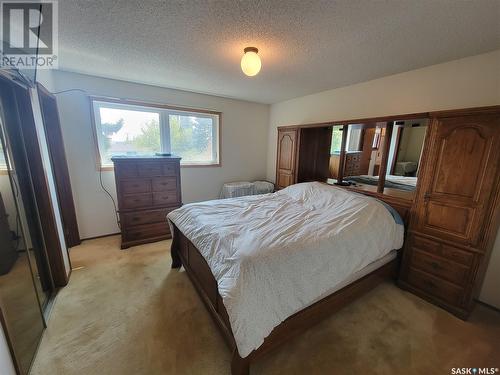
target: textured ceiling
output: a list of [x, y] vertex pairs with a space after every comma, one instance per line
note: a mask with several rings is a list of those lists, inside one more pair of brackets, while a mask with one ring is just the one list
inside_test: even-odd
[[[500, 48], [500, 0], [389, 0], [385, 1], [361, 0], [326, 1], [201, 1], [59, 0], [59, 67], [63, 70], [193, 91], [265, 103], [271, 103], [381, 77]], [[262, 60], [262, 71], [255, 77], [246, 77], [238, 66], [245, 46], [257, 46]]]

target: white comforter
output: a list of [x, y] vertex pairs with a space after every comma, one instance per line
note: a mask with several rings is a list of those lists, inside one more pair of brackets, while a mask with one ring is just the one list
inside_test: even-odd
[[338, 188], [319, 183], [304, 183], [291, 186], [276, 193], [188, 204], [170, 213], [168, 217], [195, 245], [206, 260], [218, 284], [218, 289], [227, 311], [240, 356], [245, 357], [253, 350], [259, 347], [275, 327], [288, 317], [325, 296], [350, 275], [390, 252], [401, 247], [403, 243], [403, 226], [397, 224], [386, 207], [377, 200]]

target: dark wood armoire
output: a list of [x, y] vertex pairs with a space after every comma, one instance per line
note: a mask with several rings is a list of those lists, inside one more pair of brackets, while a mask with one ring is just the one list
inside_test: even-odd
[[464, 318], [469, 315], [480, 288], [489, 257], [488, 251], [494, 241], [498, 226], [500, 140], [500, 108], [439, 112], [431, 113], [431, 126], [425, 143], [419, 184], [413, 206], [400, 279], [400, 285]]
[[[390, 204], [394, 207], [407, 209], [409, 220], [398, 284], [403, 288], [416, 294], [464, 319], [470, 314], [480, 290], [500, 221], [500, 106], [390, 116], [346, 121], [333, 121], [329, 124], [372, 123], [383, 121], [386, 125], [400, 118], [426, 118], [430, 121], [423, 148], [416, 192], [407, 192], [384, 188], [383, 178], [379, 179], [378, 187], [345, 187], [360, 193], [373, 196]], [[328, 165], [325, 161], [329, 156], [329, 141], [326, 132], [332, 132], [327, 122], [320, 124], [312, 124], [278, 127], [276, 184], [278, 188], [305, 181], [325, 181]], [[380, 174], [385, 175], [387, 161], [389, 136], [384, 143], [385, 151], [380, 156]], [[344, 173], [350, 169], [340, 163], [339, 167]]]

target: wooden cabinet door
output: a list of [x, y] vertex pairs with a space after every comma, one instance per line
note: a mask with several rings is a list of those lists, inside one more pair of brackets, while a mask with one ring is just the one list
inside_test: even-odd
[[276, 182], [277, 188], [284, 188], [294, 183], [295, 175], [296, 154], [297, 144], [297, 129], [291, 130], [279, 130], [278, 133], [277, 156], [277, 169]]
[[485, 115], [476, 115], [436, 118], [431, 123], [431, 135], [428, 139], [427, 154], [422, 173], [423, 179], [417, 198], [417, 229], [421, 232], [461, 243], [473, 247], [478, 247], [482, 239], [483, 224], [489, 211], [489, 205], [497, 183], [500, 150], [500, 118], [499, 114]]

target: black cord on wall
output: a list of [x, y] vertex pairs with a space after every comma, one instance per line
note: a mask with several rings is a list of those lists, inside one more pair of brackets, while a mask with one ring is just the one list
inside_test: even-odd
[[121, 223], [120, 221], [116, 203], [115, 200], [111, 194], [105, 187], [102, 180], [102, 170], [103, 169], [99, 168], [99, 180], [101, 187], [104, 191], [110, 198], [113, 204], [115, 212], [115, 217], [117, 225], [121, 230]]

